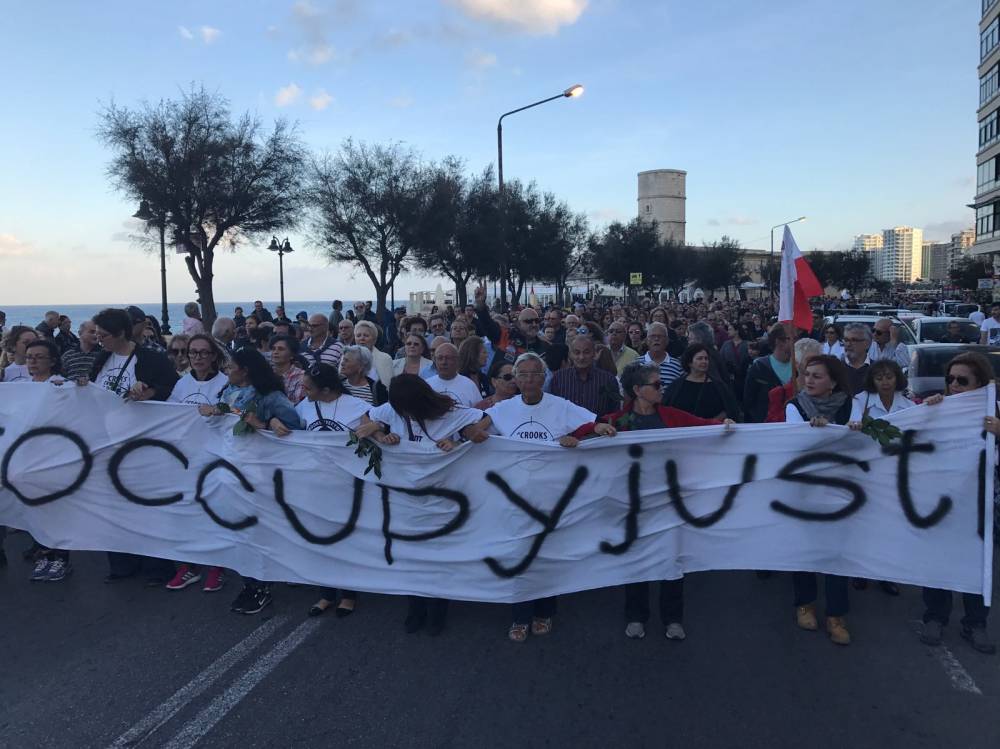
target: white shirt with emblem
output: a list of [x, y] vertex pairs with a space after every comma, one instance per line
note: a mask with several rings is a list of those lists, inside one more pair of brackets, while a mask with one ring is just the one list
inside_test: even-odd
[[537, 404], [531, 405], [526, 404], [520, 395], [500, 402], [490, 408], [486, 412], [493, 422], [493, 428], [498, 434], [520, 440], [540, 442], [554, 442], [565, 436], [570, 434], [585, 424], [595, 422], [596, 414], [565, 399], [546, 392]]
[[302, 428], [309, 431], [325, 431], [344, 432], [355, 429], [360, 424], [362, 416], [366, 414], [371, 408], [371, 404], [351, 395], [343, 394], [331, 402], [315, 401], [304, 399], [295, 405], [295, 410], [299, 417]]

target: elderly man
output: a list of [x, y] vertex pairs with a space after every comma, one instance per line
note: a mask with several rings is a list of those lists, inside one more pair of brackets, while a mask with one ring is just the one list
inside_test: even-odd
[[550, 343], [555, 344], [564, 344], [566, 337], [566, 328], [563, 327], [562, 312], [559, 308], [552, 308], [545, 313], [544, 320], [544, 327], [552, 327], [555, 331], [555, 335]]
[[262, 300], [256, 300], [254, 303], [254, 309], [251, 314], [255, 316], [258, 322], [272, 322], [273, 318], [271, 313], [263, 304]]
[[436, 313], [429, 318], [429, 332], [425, 335], [429, 345], [435, 337], [441, 337], [448, 340], [447, 325], [447, 321], [445, 315]]
[[626, 345], [627, 335], [627, 328], [624, 322], [616, 320], [608, 327], [608, 338], [609, 348], [615, 363], [619, 377], [626, 366], [639, 358], [639, 354], [633, 349]]
[[868, 357], [871, 362], [882, 360], [893, 360], [902, 368], [906, 369], [909, 365], [909, 356], [908, 347], [904, 344], [899, 342], [899, 331], [888, 318], [882, 318], [875, 322], [873, 333], [873, 341], [869, 348]]
[[437, 373], [425, 379], [432, 389], [441, 394], [446, 395], [458, 404], [464, 406], [470, 406], [482, 400], [483, 396], [474, 382], [469, 378], [458, 373], [458, 349], [452, 344], [448, 342], [441, 342], [436, 348], [434, 355], [434, 365]]
[[338, 341], [344, 346], [354, 345], [355, 341], [354, 336], [354, 324], [349, 318], [345, 318], [338, 323]]
[[35, 329], [42, 337], [50, 339], [54, 338], [59, 325], [59, 321], [60, 315], [58, 311], [50, 310], [45, 313], [43, 321], [38, 324]]
[[594, 341], [588, 336], [578, 335], [571, 341], [569, 354], [572, 366], [554, 373], [548, 387], [548, 392], [565, 399], [601, 417], [620, 408], [621, 395], [616, 376], [605, 370], [595, 366], [596, 350]]
[[93, 320], [85, 320], [79, 327], [78, 333], [79, 341], [78, 347], [66, 350], [61, 356], [62, 374], [67, 380], [76, 381], [83, 377], [87, 377], [100, 350], [97, 341], [97, 328]]
[[231, 351], [233, 347], [233, 342], [236, 336], [236, 330], [234, 321], [228, 317], [218, 317], [213, 324], [212, 329], [212, 335], [224, 350]]
[[768, 339], [773, 352], [769, 355], [759, 357], [752, 362], [747, 372], [744, 388], [744, 417], [747, 422], [760, 423], [765, 421], [768, 411], [768, 393], [774, 388], [786, 385], [792, 378], [792, 343], [784, 326], [777, 322], [768, 332]]
[[872, 333], [868, 326], [862, 323], [850, 323], [845, 327], [843, 340], [844, 352], [841, 358], [847, 367], [848, 377], [853, 393], [862, 392], [870, 363], [869, 352], [876, 345], [872, 341]]
[[683, 371], [680, 361], [672, 356], [667, 352], [668, 334], [667, 328], [663, 323], [651, 323], [646, 336], [647, 352], [641, 359], [645, 363], [658, 367], [661, 383], [664, 390], [675, 380], [683, 375]]
[[310, 334], [301, 347], [299, 352], [311, 365], [323, 363], [338, 369], [343, 350], [343, 345], [336, 337], [331, 334], [329, 319], [326, 314], [316, 313], [309, 317], [307, 324]]

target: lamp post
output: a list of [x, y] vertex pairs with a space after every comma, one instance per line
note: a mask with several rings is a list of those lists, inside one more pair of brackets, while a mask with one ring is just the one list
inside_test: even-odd
[[133, 217], [156, 226], [159, 232], [160, 242], [161, 299], [161, 331], [163, 335], [170, 335], [167, 295], [167, 288], [165, 258], [165, 245], [166, 215], [158, 215], [152, 211], [147, 200], [141, 200], [139, 208]]
[[283, 255], [294, 251], [287, 237], [284, 239], [283, 243], [279, 243], [274, 235], [267, 250], [277, 252], [279, 257], [279, 273], [280, 295], [280, 301], [282, 309], [287, 317], [287, 310], [285, 310], [284, 285], [283, 276]]
[[774, 230], [788, 225], [806, 220], [807, 216], [802, 216], [795, 219], [780, 223], [772, 227], [770, 231], [770, 245], [769, 268], [769, 295], [773, 300], [774, 294], [774, 269], [773, 265], [774, 253]]
[[576, 98], [582, 95], [585, 88], [579, 84], [574, 84], [559, 94], [537, 101], [502, 114], [498, 120], [497, 128], [499, 204], [501, 213], [501, 226], [502, 248], [500, 261], [501, 303], [501, 309], [506, 310], [507, 306], [506, 265], [506, 251], [504, 231], [506, 216], [504, 198], [503, 160], [502, 122], [505, 117], [558, 99], [567, 98]]

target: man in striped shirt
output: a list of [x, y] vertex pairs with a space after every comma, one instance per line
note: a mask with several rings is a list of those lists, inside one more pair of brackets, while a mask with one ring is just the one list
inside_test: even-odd
[[325, 314], [315, 313], [308, 320], [310, 336], [303, 344], [299, 354], [311, 365], [320, 363], [327, 364], [335, 368], [339, 367], [343, 351], [343, 344], [334, 336], [330, 335], [330, 328], [329, 319]]
[[668, 331], [666, 325], [656, 322], [649, 326], [646, 339], [647, 347], [647, 353], [640, 359], [645, 363], [653, 365], [658, 367], [661, 384], [665, 391], [674, 380], [683, 375], [683, 370], [679, 360], [671, 357], [667, 351], [668, 337]]
[[595, 414], [599, 417], [617, 410], [621, 407], [621, 397], [617, 377], [606, 370], [595, 367], [596, 350], [594, 341], [585, 335], [577, 335], [570, 344], [570, 359], [573, 366], [559, 370], [553, 374], [547, 392], [565, 399]]
[[62, 376], [69, 380], [74, 381], [78, 380], [82, 377], [88, 377], [92, 368], [99, 350], [97, 343], [97, 332], [95, 323], [89, 319], [80, 324], [78, 334], [80, 346], [68, 349], [63, 353], [61, 358]]

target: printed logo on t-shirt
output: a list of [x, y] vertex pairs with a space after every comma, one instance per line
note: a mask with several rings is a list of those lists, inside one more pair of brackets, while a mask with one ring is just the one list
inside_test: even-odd
[[211, 400], [208, 396], [200, 392], [193, 392], [185, 397], [182, 402], [183, 404], [202, 405], [215, 405], [215, 401]]
[[104, 388], [121, 396], [126, 395], [131, 389], [133, 385], [132, 377], [128, 370], [123, 371], [123, 367], [107, 368], [104, 372], [104, 380], [102, 384]]
[[1000, 346], [1000, 326], [995, 327], [988, 329], [988, 344], [992, 346]]
[[517, 426], [512, 432], [511, 436], [521, 440], [534, 441], [555, 441], [556, 437], [552, 434], [550, 429], [540, 422], [530, 420]]
[[342, 432], [347, 430], [340, 422], [332, 419], [322, 418], [311, 422], [306, 429], [309, 431], [331, 431]]

